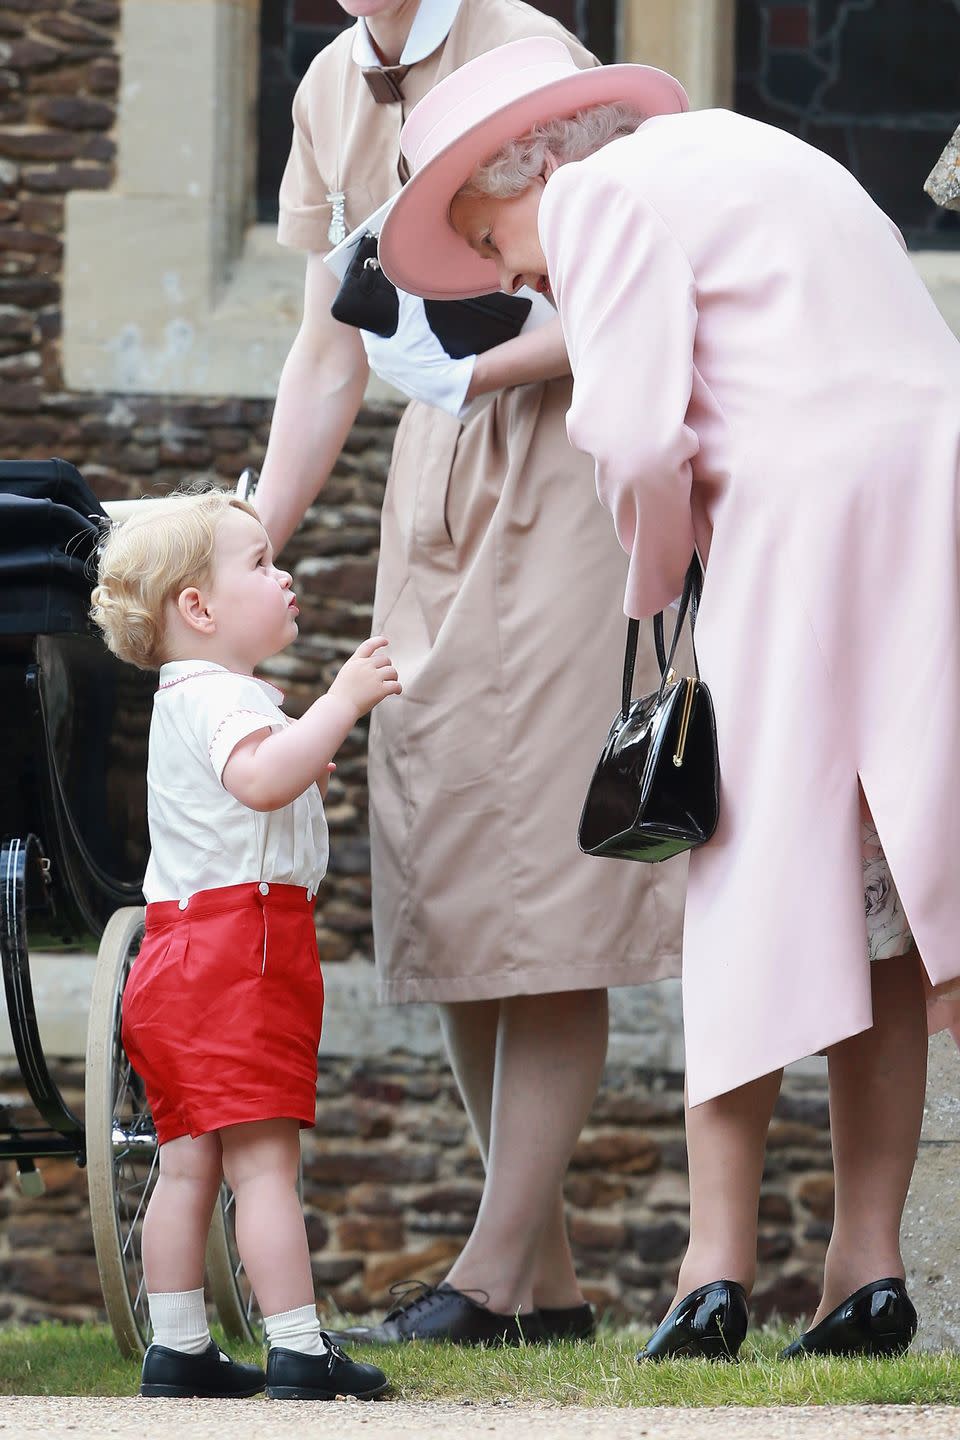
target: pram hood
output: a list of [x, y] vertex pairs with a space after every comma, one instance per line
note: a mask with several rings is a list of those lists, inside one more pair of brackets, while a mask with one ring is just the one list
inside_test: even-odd
[[0, 635], [81, 633], [89, 629], [88, 611], [94, 576], [92, 557], [107, 515], [75, 466], [59, 459], [44, 461], [0, 461]]

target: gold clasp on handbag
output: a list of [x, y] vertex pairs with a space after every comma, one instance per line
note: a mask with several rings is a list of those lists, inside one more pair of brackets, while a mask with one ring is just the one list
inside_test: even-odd
[[683, 762], [691, 714], [696, 681], [693, 677], [686, 677], [686, 691], [677, 744], [677, 749], [673, 757], [673, 764], [678, 768], [682, 766]]

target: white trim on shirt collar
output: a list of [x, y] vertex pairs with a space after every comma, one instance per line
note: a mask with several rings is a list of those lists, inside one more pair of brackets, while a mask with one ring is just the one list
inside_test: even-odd
[[[421, 0], [402, 54], [398, 63], [404, 65], [416, 64], [432, 55], [447, 38], [457, 16], [462, 0]], [[371, 40], [364, 18], [360, 17], [356, 22], [352, 54], [353, 61], [364, 68], [383, 66]]]
[[[166, 662], [160, 666], [158, 693], [184, 681], [209, 674], [238, 674], [215, 662], [195, 660]], [[270, 682], [256, 676], [243, 676], [242, 678], [252, 679], [266, 691], [270, 699], [279, 707], [285, 699], [284, 692]]]

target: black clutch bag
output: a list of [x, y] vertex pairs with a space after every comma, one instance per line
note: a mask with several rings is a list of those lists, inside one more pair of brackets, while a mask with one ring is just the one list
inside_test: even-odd
[[685, 617], [689, 609], [692, 637], [702, 588], [702, 574], [695, 554], [687, 573], [669, 654], [665, 653], [662, 613], [654, 617], [654, 633], [661, 679], [658, 691], [631, 701], [640, 622], [629, 620], [623, 678], [622, 703], [595, 769], [581, 815], [578, 839], [583, 853], [656, 863], [707, 842], [716, 830], [719, 806], [719, 767], [714, 709], [709, 690], [701, 680], [694, 650], [694, 676], [676, 679], [671, 668]]
[[[481, 353], [518, 336], [532, 308], [531, 300], [499, 294], [463, 300], [447, 301], [426, 300], [424, 306], [427, 322], [446, 353], [454, 360]], [[383, 273], [377, 256], [378, 236], [368, 232], [358, 242], [331, 307], [331, 315], [340, 322], [389, 338], [396, 333], [399, 317], [398, 291]]]
[[332, 316], [342, 323], [373, 332], [384, 338], [394, 335], [398, 326], [399, 306], [397, 290], [382, 272], [378, 257], [378, 236], [367, 232], [358, 242], [331, 307]]

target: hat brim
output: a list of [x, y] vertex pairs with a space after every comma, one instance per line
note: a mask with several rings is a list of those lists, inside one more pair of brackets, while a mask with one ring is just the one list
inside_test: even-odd
[[493, 293], [500, 288], [496, 265], [477, 254], [454, 230], [448, 214], [452, 200], [477, 167], [509, 141], [527, 133], [535, 125], [601, 104], [629, 103], [646, 116], [679, 113], [689, 108], [686, 94], [677, 79], [653, 67], [625, 64], [581, 70], [511, 101], [465, 131], [417, 171], [400, 192], [381, 230], [379, 244], [379, 261], [388, 278], [402, 290], [431, 300], [460, 299]]

